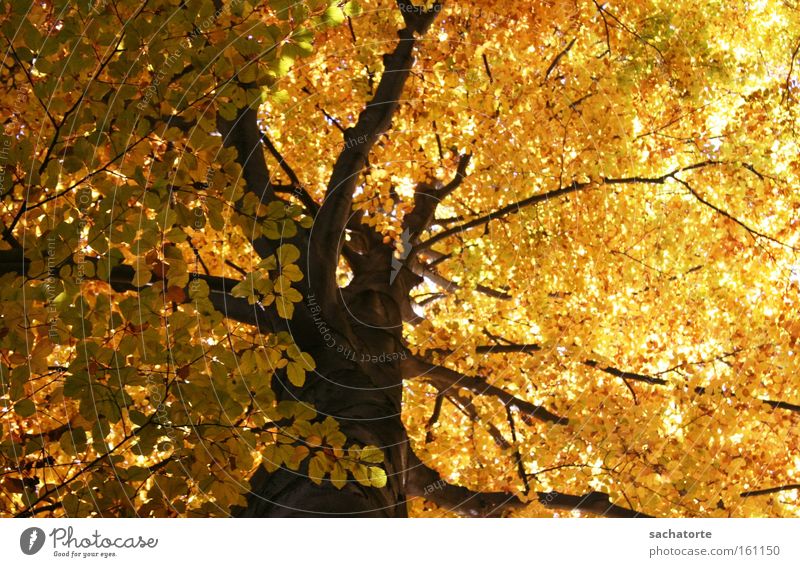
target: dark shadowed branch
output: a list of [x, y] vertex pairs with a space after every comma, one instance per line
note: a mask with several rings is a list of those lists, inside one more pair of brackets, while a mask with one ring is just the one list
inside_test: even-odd
[[741, 492], [740, 497], [749, 497], [767, 495], [773, 494], [785, 491], [796, 490], [800, 490], [800, 484], [789, 484], [770, 488]]
[[543, 407], [521, 399], [491, 384], [481, 377], [469, 376], [440, 365], [434, 364], [409, 355], [402, 365], [404, 378], [419, 378], [427, 380], [438, 389], [447, 391], [451, 390], [455, 391], [459, 388], [467, 389], [475, 394], [495, 397], [505, 405], [537, 420], [559, 424], [567, 424], [568, 420], [551, 412]]
[[[603, 177], [595, 182], [574, 182], [570, 185], [535, 195], [507, 205], [436, 234], [414, 247], [413, 252], [418, 253], [428, 249], [435, 244], [445, 239], [476, 227], [484, 225], [492, 221], [517, 213], [523, 209], [596, 186], [607, 185], [634, 184], [663, 184], [671, 179], [677, 182], [683, 182], [675, 176], [680, 173], [701, 169], [708, 167], [722, 165], [721, 161], [708, 160], [677, 168], [660, 176], [650, 177], [644, 176], [612, 177]], [[755, 231], [745, 224], [727, 213], [695, 195], [703, 203], [748, 230], [750, 233], [784, 245], [773, 238]]]
[[384, 71], [373, 98], [360, 113], [355, 125], [344, 132], [344, 146], [334, 164], [327, 188], [325, 199], [315, 220], [313, 237], [310, 243], [313, 260], [311, 264], [311, 283], [323, 298], [332, 298], [336, 288], [336, 270], [343, 238], [343, 232], [350, 216], [354, 191], [372, 148], [382, 135], [388, 131], [414, 63], [413, 53], [417, 41], [416, 34], [424, 34], [441, 9], [441, 3], [437, 2], [430, 11], [422, 11], [408, 2], [398, 0], [397, 4], [407, 26], [398, 32], [399, 40], [394, 50], [384, 57]]
[[248, 107], [239, 110], [234, 120], [227, 120], [221, 117], [217, 118], [217, 126], [223, 138], [223, 144], [227, 147], [234, 147], [237, 151], [237, 161], [242, 168], [242, 172], [248, 191], [253, 193], [263, 202], [268, 202], [274, 198], [274, 192], [271, 186], [270, 175], [262, 149], [262, 134], [258, 126], [257, 109], [252, 107]]
[[[412, 452], [409, 459], [408, 484], [408, 497], [422, 497], [450, 511], [469, 517], [483, 517], [500, 516], [508, 512], [524, 508], [527, 504], [514, 494], [503, 492], [479, 492], [447, 483], [437, 472], [426, 465]], [[612, 518], [650, 518], [646, 514], [611, 503], [609, 496], [605, 493], [594, 491], [581, 496], [552, 491], [534, 493], [539, 504], [553, 510], [574, 511]]]
[[713, 204], [700, 195], [688, 182], [675, 176], [670, 176], [677, 182], [684, 186], [695, 199], [718, 214], [731, 221], [747, 231], [755, 240], [758, 237], [763, 238], [776, 244], [794, 251], [800, 251], [799, 248], [789, 245], [771, 236], [757, 230], [752, 227], [721, 208]]
[[[231, 289], [238, 284], [239, 280], [204, 274], [196, 274], [192, 276], [193, 281], [204, 281], [210, 290], [208, 298], [214, 308], [230, 320], [256, 326], [264, 333], [272, 327], [266, 310], [256, 304], [251, 305], [245, 298], [235, 297], [230, 294]], [[86, 256], [82, 261], [94, 265], [94, 276], [84, 278], [105, 282], [118, 292], [137, 291], [146, 287], [160, 286], [166, 291], [168, 281], [155, 279], [144, 286], [138, 287], [133, 285], [135, 270], [132, 266], [123, 264], [115, 266], [104, 272], [100, 268], [99, 258]], [[13, 249], [8, 251], [0, 251], [0, 274], [13, 273], [30, 278], [46, 278], [47, 274], [29, 274], [31, 263], [20, 249]], [[194, 283], [190, 282], [181, 290], [188, 299]], [[75, 265], [71, 257], [58, 264], [59, 268], [64, 265]]]
[[557, 67], [562, 58], [569, 52], [575, 43], [578, 37], [572, 39], [564, 49], [555, 56], [545, 73], [544, 78], [544, 82], [548, 79], [553, 70]]
[[485, 214], [459, 225], [438, 233], [414, 247], [412, 253], [418, 253], [451, 236], [455, 235], [472, 228], [486, 224], [492, 221], [518, 212], [524, 208], [554, 199], [585, 189], [591, 185], [590, 183], [574, 183], [570, 185], [544, 193], [538, 194], [514, 203], [505, 206], [490, 213]]
[[[629, 380], [656, 386], [667, 386], [672, 385], [680, 387], [680, 385], [659, 376], [623, 370], [613, 366], [590, 359], [578, 360], [578, 363], [621, 379], [625, 381]], [[524, 353], [530, 354], [543, 351], [543, 346], [536, 344], [508, 344], [481, 345], [475, 348], [477, 354]], [[773, 408], [800, 413], [800, 405], [784, 401], [764, 398], [753, 398], [757, 401]], [[431, 349], [434, 353], [446, 356], [454, 352], [446, 349]], [[699, 386], [694, 388], [694, 392], [699, 395], [707, 393], [706, 387]], [[723, 356], [730, 356], [735, 353], [727, 353]], [[737, 397], [732, 392], [730, 397]]]

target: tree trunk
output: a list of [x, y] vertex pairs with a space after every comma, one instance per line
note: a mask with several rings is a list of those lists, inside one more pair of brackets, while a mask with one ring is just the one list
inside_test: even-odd
[[384, 449], [385, 457], [383, 465], [388, 478], [387, 485], [381, 489], [363, 486], [350, 477], [344, 488], [336, 489], [327, 478], [318, 486], [309, 480], [306, 464], [296, 471], [281, 468], [270, 474], [262, 467], [251, 479], [251, 493], [243, 517], [298, 517], [331, 516], [380, 517], [403, 517], [407, 515], [405, 503], [405, 466], [407, 439], [399, 414], [400, 388], [379, 389], [373, 386], [368, 376], [356, 367], [346, 368], [336, 364], [324, 364], [318, 370], [317, 384], [305, 392], [303, 400], [313, 402], [320, 415], [331, 415], [336, 418], [348, 439], [348, 444], [373, 445]]
[[[441, 0], [425, 12], [405, 0], [396, 0], [405, 24], [392, 51], [384, 56], [385, 69], [372, 100], [364, 107], [354, 126], [344, 132], [344, 147], [333, 166], [325, 199], [316, 212], [312, 230], [291, 240], [301, 252], [307, 279], [298, 287], [305, 296], [303, 306], [297, 306], [291, 321], [274, 320], [273, 330], [289, 330], [297, 346], [316, 360], [316, 371], [301, 388], [294, 387], [278, 372], [273, 388], [279, 400], [303, 401], [313, 406], [320, 417], [334, 417], [347, 439], [347, 444], [372, 445], [384, 451], [387, 482], [384, 488], [366, 487], [349, 478], [344, 488], [338, 489], [325, 479], [320, 486], [309, 480], [306, 465], [298, 471], [280, 469], [271, 474], [262, 468], [251, 478], [251, 493], [244, 517], [330, 516], [406, 517], [405, 495], [408, 440], [401, 420], [402, 380], [401, 359], [407, 357], [401, 335], [404, 313], [409, 313], [409, 292], [421, 279], [408, 269], [393, 270], [394, 247], [383, 242], [383, 236], [361, 223], [358, 215], [352, 213], [352, 202], [358, 180], [373, 144], [388, 130], [414, 63], [416, 39], [425, 34], [441, 9]], [[245, 109], [234, 123], [219, 123], [226, 144], [236, 148], [247, 184], [262, 200], [272, 198], [265, 163], [248, 161], [247, 156], [261, 152], [254, 111]], [[342, 253], [347, 258], [353, 278], [347, 287], [340, 289], [336, 273]], [[253, 246], [260, 256], [273, 253], [274, 244], [258, 239]], [[347, 230], [354, 240], [345, 245]]]
[[[316, 367], [302, 388], [292, 387], [281, 372], [276, 375], [274, 387], [279, 400], [303, 401], [313, 406], [320, 417], [331, 416], [339, 422], [341, 430], [347, 437], [347, 444], [372, 445], [384, 450], [387, 484], [384, 488], [365, 487], [349, 477], [345, 487], [339, 490], [326, 479], [318, 486], [309, 480], [305, 464], [298, 472], [282, 468], [270, 474], [263, 467], [251, 478], [251, 491], [244, 517], [296, 517], [319, 516], [402, 517], [407, 515], [405, 500], [408, 440], [401, 418], [402, 388], [401, 358], [406, 356], [401, 340], [401, 309], [390, 288], [391, 247], [374, 242], [359, 265], [351, 284], [343, 290], [335, 305], [320, 305], [325, 302], [310, 290], [302, 306], [298, 307], [288, 329], [299, 348], [315, 357]], [[338, 312], [346, 328], [337, 329], [322, 315], [327, 312]]]

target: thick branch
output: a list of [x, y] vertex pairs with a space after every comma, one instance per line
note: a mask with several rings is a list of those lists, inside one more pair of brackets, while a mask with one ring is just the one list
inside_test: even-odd
[[252, 107], [248, 107], [239, 110], [235, 119], [227, 120], [218, 116], [217, 121], [218, 128], [223, 137], [223, 144], [227, 147], [234, 147], [237, 151], [237, 162], [242, 168], [242, 174], [247, 186], [247, 190], [253, 193], [263, 202], [270, 201], [275, 197], [271, 187], [270, 176], [262, 148], [262, 134], [258, 126], [257, 109]]
[[[578, 361], [583, 365], [595, 369], [618, 378], [640, 382], [658, 386], [670, 386], [670, 381], [660, 377], [646, 374], [627, 371], [589, 359]], [[483, 345], [476, 347], [476, 353], [482, 354], [503, 353], [511, 353], [515, 352], [526, 353], [538, 352], [542, 350], [542, 346], [535, 344], [498, 344], [496, 345]], [[773, 408], [800, 413], [800, 405], [790, 403], [784, 401], [761, 398], [754, 399]], [[706, 387], [699, 386], [694, 388], [695, 394], [706, 394]], [[437, 349], [433, 351], [442, 354], [448, 354], [453, 352], [443, 349]], [[736, 397], [732, 393], [730, 397]]]
[[[465, 516], [476, 517], [499, 516], [506, 512], [524, 508], [527, 505], [514, 494], [502, 492], [477, 492], [445, 482], [436, 471], [422, 463], [415, 454], [410, 453], [407, 492], [408, 496], [424, 497], [442, 507]], [[631, 509], [612, 504], [608, 495], [600, 492], [591, 492], [581, 496], [552, 491], [535, 493], [540, 504], [552, 510], [578, 511], [611, 518], [649, 518], [649, 516]]]
[[427, 183], [418, 183], [415, 192], [413, 209], [404, 218], [402, 226], [410, 232], [409, 242], [413, 245], [417, 244], [420, 234], [429, 228], [434, 219], [437, 208], [443, 200], [460, 186], [465, 178], [467, 169], [472, 158], [472, 154], [462, 154], [459, 159], [456, 172], [452, 180], [445, 185], [438, 186]]
[[482, 420], [478, 411], [474, 404], [471, 400], [452, 391], [442, 390], [440, 394], [447, 393], [447, 399], [460, 411], [475, 424], [483, 426], [493, 439], [496, 444], [502, 449], [507, 449], [511, 448], [511, 444], [507, 441], [497, 427], [489, 421]]
[[[217, 311], [221, 312], [225, 317], [233, 321], [256, 326], [265, 331], [271, 328], [267, 312], [258, 305], [250, 305], [246, 299], [230, 296], [230, 290], [240, 281], [223, 277], [200, 274], [194, 274], [191, 279], [205, 281], [209, 287], [209, 300]], [[101, 273], [98, 258], [86, 256], [83, 261], [95, 265], [94, 275], [91, 279], [108, 283], [116, 292], [135, 291], [147, 287], [162, 285], [166, 290], [167, 284], [166, 280], [156, 280], [141, 287], [134, 286], [132, 282], [135, 274], [134, 268], [125, 264], [114, 266], [109, 272]], [[42, 274], [29, 274], [30, 262], [19, 248], [8, 251], [0, 251], [0, 274], [15, 273], [25, 277], [47, 277]], [[188, 298], [193, 284], [191, 282], [183, 288], [184, 295]], [[71, 265], [76, 268], [75, 263], [71, 260], [58, 264], [59, 269], [62, 265]]]
[[[635, 381], [647, 383], [652, 385], [665, 386], [671, 383], [667, 380], [659, 377], [643, 374], [625, 371], [606, 365], [601, 365], [592, 360], [586, 360], [581, 363], [594, 368], [611, 375], [625, 380], [629, 379]], [[770, 406], [775, 409], [780, 409], [800, 413], [800, 405], [793, 404], [783, 401], [779, 401], [761, 398], [753, 398], [757, 401]], [[694, 392], [700, 395], [706, 393], [707, 388], [700, 386], [694, 388]], [[735, 394], [730, 394], [731, 397], [736, 397]]]
[[466, 176], [466, 171], [470, 163], [473, 154], [464, 154], [460, 156], [456, 173], [452, 180], [438, 191], [436, 196], [438, 197], [440, 201], [444, 199], [454, 191], [459, 188]]
[[625, 380], [629, 379], [654, 385], [668, 385], [667, 381], [661, 378], [653, 377], [648, 375], [625, 371], [606, 365], [602, 365], [596, 361], [589, 359], [580, 362], [584, 365], [601, 371], [608, 374]]
[[501, 345], [483, 345], [476, 347], [476, 353], [481, 354], [504, 353], [508, 353], [515, 352], [520, 353], [537, 352], [542, 350], [540, 345], [536, 344], [503, 344]]
[[292, 186], [301, 188], [302, 184], [298, 176], [292, 167], [288, 163], [275, 146], [266, 134], [261, 133], [261, 139], [264, 145], [273, 157], [278, 163], [280, 167], [288, 177]]
[[487, 382], [484, 378], [465, 375], [451, 369], [422, 360], [413, 356], [409, 355], [403, 363], [404, 378], [420, 377], [426, 379], [441, 391], [456, 390], [462, 388], [469, 390], [475, 394], [492, 396], [498, 399], [506, 406], [513, 408], [530, 417], [542, 421], [558, 424], [567, 424], [568, 420], [553, 413], [543, 407], [518, 398]]
[[[394, 290], [395, 296], [406, 311], [412, 310], [409, 295], [410, 290], [421, 282], [421, 278], [427, 276], [436, 281], [438, 285], [449, 290], [456, 289], [457, 285], [440, 276], [433, 265], [426, 265], [415, 256], [410, 255], [411, 250], [419, 241], [421, 234], [430, 227], [439, 204], [462, 184], [471, 159], [471, 154], [462, 154], [459, 159], [456, 172], [452, 180], [447, 185], [424, 183], [419, 183], [416, 188], [414, 198], [414, 206], [411, 212], [405, 215], [403, 222], [402, 244], [404, 256], [400, 259], [392, 259], [392, 274], [401, 276]], [[499, 293], [479, 284], [478, 291], [491, 295]], [[507, 294], [503, 294], [502, 299], [511, 298]]]
[[[412, 252], [416, 253], [428, 249], [435, 244], [447, 238], [472, 228], [486, 224], [492, 221], [518, 212], [525, 208], [583, 190], [591, 186], [592, 182], [574, 182], [568, 186], [535, 195], [500, 208], [494, 211], [487, 213], [467, 222], [443, 231], [414, 247]], [[649, 177], [637, 176], [618, 178], [612, 178], [604, 177], [600, 179], [600, 184], [628, 184], [637, 183], [662, 184], [679, 173], [718, 164], [719, 162], [709, 160], [676, 169], [670, 172], [657, 177]]]
[[399, 40], [393, 52], [384, 57], [384, 71], [373, 98], [362, 111], [354, 127], [346, 130], [344, 134], [344, 146], [335, 163], [327, 188], [325, 200], [315, 220], [312, 242], [311, 281], [322, 297], [330, 297], [336, 288], [336, 271], [345, 227], [351, 212], [353, 195], [361, 172], [374, 145], [389, 128], [414, 62], [413, 51], [417, 41], [414, 34], [424, 34], [442, 7], [439, 1], [427, 13], [402, 0], [398, 0], [398, 4], [407, 26], [398, 32]]
[[590, 183], [579, 183], [575, 182], [570, 185], [544, 193], [538, 194], [514, 203], [510, 204], [490, 213], [481, 216], [460, 225], [453, 227], [435, 235], [413, 248], [412, 253], [416, 253], [429, 248], [435, 244], [449, 237], [467, 230], [487, 223], [493, 220], [507, 216], [518, 212], [522, 209], [536, 204], [544, 202], [582, 190], [591, 185]]
[[[194, 274], [191, 279], [205, 281], [209, 287], [209, 299], [215, 310], [219, 311], [227, 319], [241, 323], [255, 326], [263, 332], [267, 332], [272, 326], [267, 311], [257, 304], [250, 305], [246, 298], [234, 297], [229, 293], [240, 281], [218, 276], [209, 276], [201, 274]], [[135, 272], [131, 266], [122, 265], [112, 268], [109, 278], [98, 278], [108, 283], [117, 291], [139, 291], [131, 283]], [[183, 288], [184, 293], [188, 299], [193, 284], [191, 282]], [[156, 282], [147, 286], [162, 284], [166, 290], [166, 281]]]
[[[242, 168], [242, 175], [246, 184], [246, 190], [256, 196], [263, 204], [276, 199], [275, 188], [270, 181], [270, 174], [262, 148], [262, 133], [258, 125], [258, 109], [250, 106], [238, 110], [235, 120], [228, 120], [217, 115], [217, 126], [223, 137], [223, 144], [227, 147], [234, 147], [238, 151], [236, 160]], [[276, 246], [263, 236], [259, 235], [251, 239], [254, 250], [262, 258], [274, 253]], [[244, 89], [249, 85], [239, 85]], [[236, 203], [237, 209], [240, 203]]]
[[788, 403], [789, 402], [764, 399], [758, 399], [763, 403], [770, 406], [775, 409], [781, 409], [794, 412], [796, 413], [800, 413], [800, 405]]
[[436, 397], [433, 411], [431, 416], [426, 424], [426, 443], [429, 443], [433, 441], [433, 427], [437, 424], [440, 417], [444, 398], [444, 394], [440, 391]]

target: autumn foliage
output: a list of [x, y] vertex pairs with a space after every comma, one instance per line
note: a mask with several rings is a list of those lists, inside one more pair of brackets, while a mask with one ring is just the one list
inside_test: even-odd
[[800, 13], [785, 2], [518, 0], [413, 4], [404, 0], [126, 1], [5, 0], [0, 15], [0, 121], [0, 514], [11, 516], [191, 516], [280, 515], [282, 510], [331, 514], [414, 515], [796, 516], [800, 514], [800, 205], [799, 180]]

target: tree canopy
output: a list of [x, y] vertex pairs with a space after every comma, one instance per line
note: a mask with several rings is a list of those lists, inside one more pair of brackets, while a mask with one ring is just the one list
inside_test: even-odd
[[729, 517], [799, 515], [800, 486], [800, 212], [797, 102], [800, 95], [800, 11], [793, 1], [525, 0], [414, 3], [404, 0], [94, 0], [4, 1], [1, 15], [0, 115], [3, 122], [0, 161], [0, 514], [17, 516], [444, 515]]

